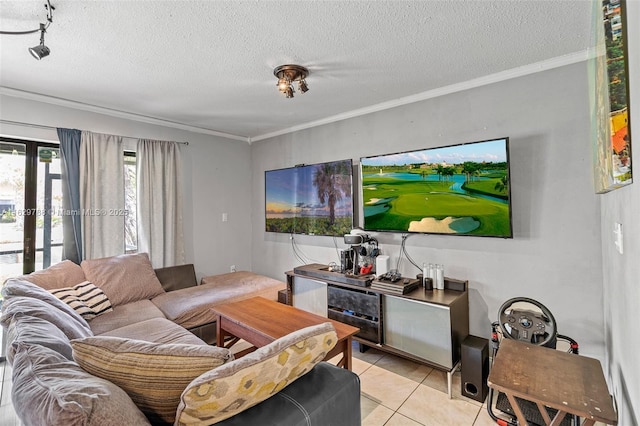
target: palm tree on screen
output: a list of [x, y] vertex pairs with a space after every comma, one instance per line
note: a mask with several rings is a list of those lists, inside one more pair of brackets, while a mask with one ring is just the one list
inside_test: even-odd
[[316, 188], [319, 199], [322, 204], [327, 203], [329, 208], [329, 220], [332, 225], [335, 221], [335, 204], [344, 197], [350, 197], [350, 184], [351, 170], [348, 170], [347, 162], [339, 162], [337, 163], [324, 163], [318, 166], [315, 170], [313, 179], [313, 183]]
[[506, 192], [506, 191], [508, 187], [508, 180], [506, 175], [505, 175], [495, 184], [494, 189], [500, 192]]

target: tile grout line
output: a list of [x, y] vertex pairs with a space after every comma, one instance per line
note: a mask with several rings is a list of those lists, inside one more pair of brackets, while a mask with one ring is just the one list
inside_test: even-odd
[[[402, 402], [398, 407], [398, 408], [394, 410], [379, 402], [377, 402], [370, 398], [364, 395], [363, 396], [368, 399], [394, 412], [387, 421], [383, 425], [385, 425], [393, 418], [395, 414], [405, 417], [419, 424], [420, 425], [425, 426], [422, 422], [407, 416], [399, 412], [400, 409], [414, 393], [418, 390], [420, 385], [433, 373], [434, 369], [430, 368], [431, 370], [417, 385], [409, 395]], [[371, 366], [375, 365], [388, 355], [383, 353], [377, 360], [366, 369], [363, 372], [368, 370]]]

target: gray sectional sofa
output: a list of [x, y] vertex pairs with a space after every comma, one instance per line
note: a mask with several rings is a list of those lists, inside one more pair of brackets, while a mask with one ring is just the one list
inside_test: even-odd
[[248, 272], [239, 272], [206, 278], [197, 286], [193, 264], [154, 270], [144, 253], [82, 262], [82, 267], [66, 261], [30, 275], [8, 280], [4, 285], [0, 321], [7, 332], [7, 358], [13, 367], [12, 399], [16, 412], [25, 425], [136, 425], [141, 424], [300, 425], [360, 425], [360, 384], [356, 374], [321, 361], [333, 342], [334, 331], [328, 324], [294, 333], [237, 360], [227, 349], [206, 345], [215, 340], [215, 317], [210, 308], [217, 304], [260, 295], [275, 299], [285, 283]]

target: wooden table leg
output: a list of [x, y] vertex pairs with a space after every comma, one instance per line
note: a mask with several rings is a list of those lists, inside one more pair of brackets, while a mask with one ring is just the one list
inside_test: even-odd
[[538, 402], [536, 404], [541, 415], [546, 425], [550, 425], [551, 423], [551, 419], [545, 406]]
[[216, 344], [218, 347], [223, 348], [224, 346], [224, 333], [221, 324], [221, 317], [217, 315], [216, 326]]
[[528, 423], [515, 397], [509, 394], [506, 394], [507, 397], [510, 404], [516, 415], [518, 422], [520, 426], [528, 426]]
[[[551, 426], [559, 426], [566, 415], [568, 413], [560, 410], [559, 410], [553, 420], [549, 423], [547, 423]], [[546, 408], [545, 411], [546, 413]]]
[[345, 341], [346, 348], [345, 346], [343, 353], [344, 360], [344, 364], [343, 368], [345, 368], [349, 370], [352, 370], [352, 338], [350, 335]]
[[340, 341], [339, 340], [335, 347], [330, 350], [326, 355], [325, 360], [329, 360], [341, 354], [342, 358], [335, 363], [339, 367], [344, 368], [350, 370], [352, 369], [352, 348], [351, 346], [352, 340], [350, 336]]

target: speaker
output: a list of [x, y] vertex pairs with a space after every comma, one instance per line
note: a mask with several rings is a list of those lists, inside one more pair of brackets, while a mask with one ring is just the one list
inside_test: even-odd
[[463, 342], [461, 346], [461, 394], [464, 396], [483, 403], [488, 393], [488, 389], [487, 380], [489, 372], [489, 347], [487, 339], [469, 335]]

